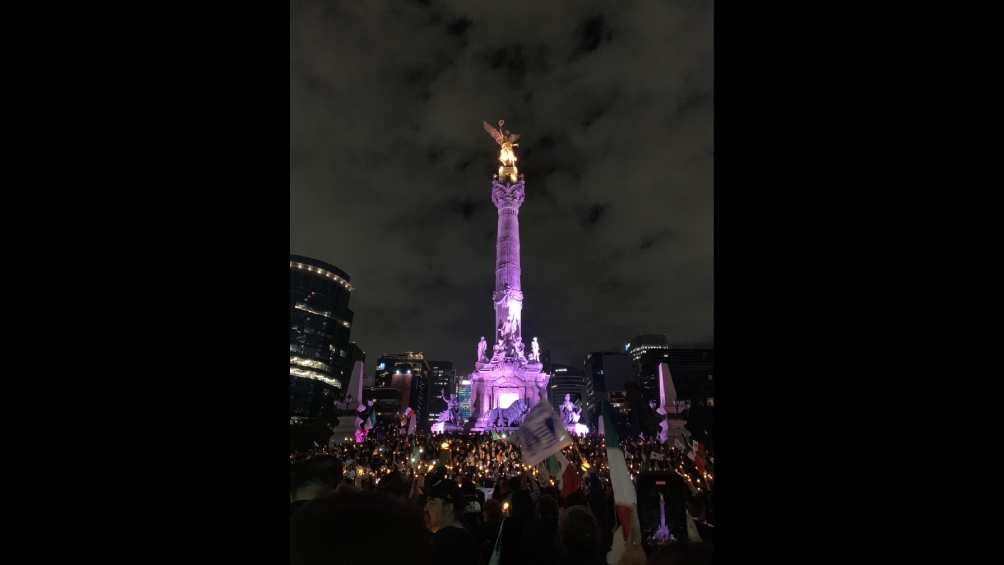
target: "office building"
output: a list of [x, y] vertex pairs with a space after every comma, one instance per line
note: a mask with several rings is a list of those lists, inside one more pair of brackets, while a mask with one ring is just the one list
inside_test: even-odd
[[629, 354], [620, 352], [593, 352], [588, 355], [584, 364], [584, 373], [586, 381], [591, 385], [591, 389], [587, 386], [586, 394], [591, 428], [596, 424], [600, 414], [598, 410], [600, 401], [609, 403], [619, 426], [623, 426], [626, 431], [631, 428], [632, 407], [629, 403], [628, 392], [633, 385], [637, 386], [637, 379]]
[[456, 380], [455, 393], [459, 398], [459, 408], [460, 418], [462, 422], [466, 422], [470, 419], [471, 413], [471, 381], [466, 378]]
[[[548, 396], [550, 402], [556, 411], [560, 411], [560, 407], [564, 400], [565, 395], [569, 393], [572, 402], [580, 402], [585, 409], [586, 400], [586, 382], [585, 375], [582, 369], [577, 367], [559, 364], [552, 364], [551, 369]], [[585, 414], [582, 421], [587, 421], [589, 417]]]
[[420, 430], [428, 430], [428, 419], [430, 411], [429, 400], [430, 382], [432, 371], [430, 364], [422, 352], [406, 352], [395, 354], [385, 354], [378, 359], [375, 369], [374, 380], [377, 388], [394, 388], [400, 392], [400, 409], [411, 407], [415, 413], [417, 425]]
[[430, 361], [430, 385], [428, 388], [428, 400], [427, 404], [429, 407], [427, 420], [430, 425], [435, 422], [442, 411], [447, 409], [447, 404], [441, 399], [447, 395], [455, 394], [455, 372], [452, 361]]
[[633, 337], [625, 342], [625, 352], [630, 355], [637, 379], [643, 403], [647, 404], [648, 400], [657, 400], [659, 392], [658, 385], [658, 364], [668, 361], [670, 348], [667, 336], [659, 334], [650, 334]]
[[291, 255], [289, 265], [289, 333], [290, 415], [297, 417], [334, 417], [334, 402], [343, 399], [348, 383], [354, 359], [358, 354], [351, 348], [349, 340], [353, 314], [348, 305], [352, 287], [347, 273], [328, 263], [303, 256]]

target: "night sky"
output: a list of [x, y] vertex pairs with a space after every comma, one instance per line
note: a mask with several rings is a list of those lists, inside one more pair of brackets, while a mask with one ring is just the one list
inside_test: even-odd
[[521, 135], [517, 165], [526, 178], [526, 200], [520, 211], [524, 342], [536, 336], [555, 362], [580, 365], [588, 351], [623, 350], [624, 339], [643, 333], [666, 333], [674, 345], [710, 344], [713, 333], [713, 3], [699, 0], [476, 2], [457, 0], [347, 2], [291, 0], [290, 252], [324, 260], [348, 272], [355, 288], [349, 305], [356, 315], [351, 335], [367, 354], [367, 374], [382, 352], [424, 351], [429, 358], [455, 361], [458, 373], [472, 371], [477, 341], [482, 334], [492, 343], [496, 210], [490, 200], [491, 177], [497, 170], [498, 147], [480, 124], [505, 119], [505, 128]]

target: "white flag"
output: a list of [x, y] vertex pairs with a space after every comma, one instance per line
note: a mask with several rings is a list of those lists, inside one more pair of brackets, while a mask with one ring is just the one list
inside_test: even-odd
[[555, 413], [549, 402], [541, 401], [527, 414], [517, 432], [513, 434], [514, 441], [520, 445], [523, 462], [530, 465], [535, 465], [572, 443], [559, 418]]

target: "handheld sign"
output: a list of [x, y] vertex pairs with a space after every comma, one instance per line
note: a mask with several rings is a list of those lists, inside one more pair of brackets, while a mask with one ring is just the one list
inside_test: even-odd
[[572, 442], [571, 438], [565, 430], [550, 404], [545, 401], [541, 401], [528, 413], [518, 431], [513, 434], [513, 439], [521, 448], [523, 463], [530, 465], [536, 465]]

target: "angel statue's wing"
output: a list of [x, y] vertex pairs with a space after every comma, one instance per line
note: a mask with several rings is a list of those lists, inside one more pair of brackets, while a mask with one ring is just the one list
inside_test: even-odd
[[501, 146], [505, 141], [503, 135], [493, 126], [483, 121], [483, 126], [486, 132]]
[[517, 142], [520, 138], [520, 134], [511, 134], [509, 137], [508, 142], [513, 143]]

